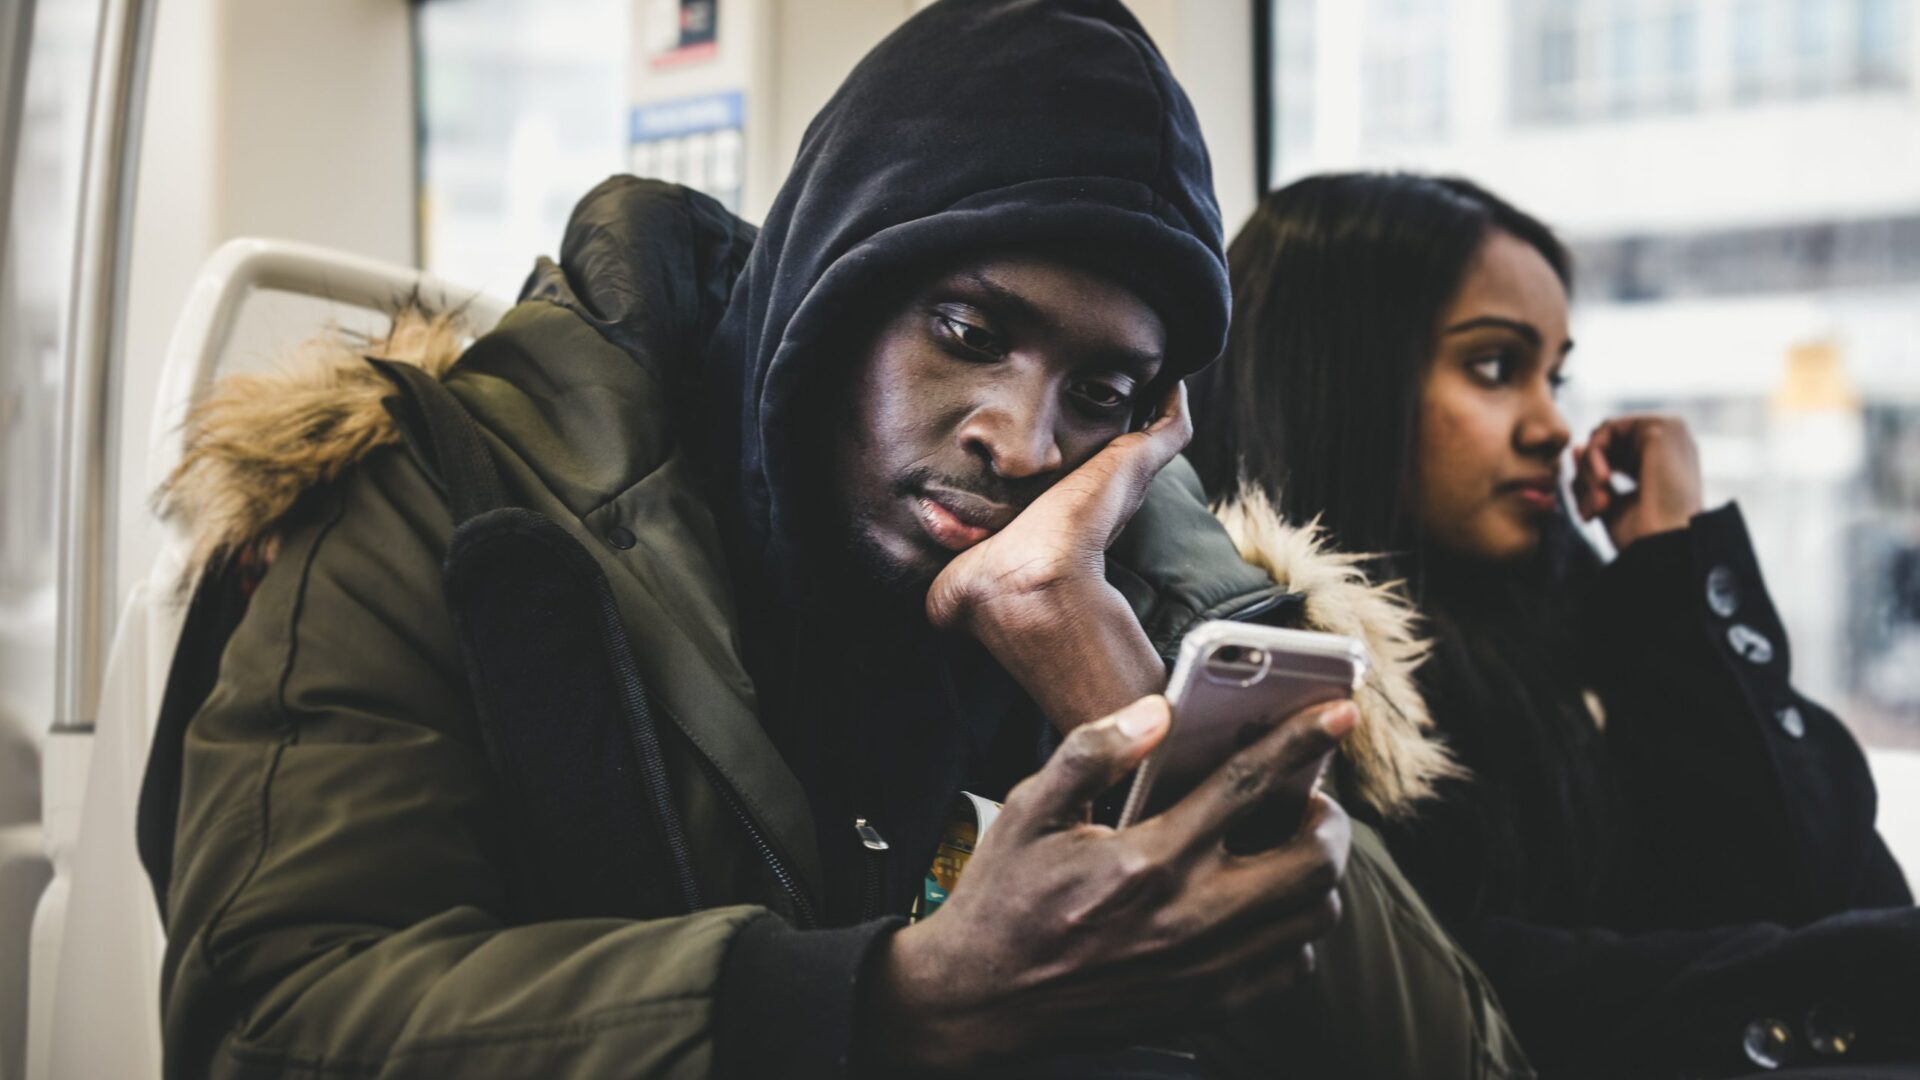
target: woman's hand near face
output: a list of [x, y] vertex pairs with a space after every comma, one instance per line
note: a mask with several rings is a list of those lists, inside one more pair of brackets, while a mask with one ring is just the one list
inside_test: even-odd
[[[1586, 520], [1601, 519], [1617, 549], [1623, 549], [1643, 537], [1684, 528], [1703, 507], [1702, 482], [1696, 444], [1681, 419], [1666, 416], [1636, 415], [1607, 420], [1597, 427], [1585, 445], [1576, 448], [1574, 490], [1580, 515]], [[1630, 476], [1638, 487], [1631, 495], [1616, 494], [1611, 482], [1616, 472]]]

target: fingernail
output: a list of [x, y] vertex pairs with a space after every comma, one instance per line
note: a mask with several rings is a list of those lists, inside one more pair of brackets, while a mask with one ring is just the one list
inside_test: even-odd
[[1358, 719], [1357, 710], [1351, 702], [1342, 702], [1322, 711], [1318, 718], [1318, 725], [1325, 734], [1336, 739], [1344, 737], [1355, 725]]
[[1163, 697], [1151, 696], [1129, 706], [1117, 716], [1117, 725], [1121, 733], [1130, 740], [1137, 741], [1160, 730], [1167, 722], [1168, 716]]

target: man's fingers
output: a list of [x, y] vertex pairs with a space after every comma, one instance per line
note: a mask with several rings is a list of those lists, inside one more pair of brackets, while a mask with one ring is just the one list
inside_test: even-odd
[[993, 832], [1028, 833], [1046, 832], [1080, 822], [1093, 799], [1123, 778], [1160, 742], [1170, 724], [1170, 709], [1164, 696], [1150, 695], [1101, 720], [1085, 724], [1071, 732], [1040, 771], [1018, 785], [1010, 795]]
[[1038, 499], [1035, 506], [1046, 500], [1065, 508], [1074, 532], [1084, 529], [1110, 543], [1137, 509], [1155, 477], [1184, 449], [1193, 432], [1184, 383], [1175, 383], [1160, 413], [1146, 428], [1118, 436]]
[[1176, 381], [1168, 392], [1157, 415], [1144, 430], [1152, 438], [1172, 445], [1174, 454], [1185, 448], [1193, 433], [1193, 422], [1190, 410], [1186, 385], [1184, 381]]
[[1192, 436], [1193, 426], [1184, 382], [1176, 382], [1169, 391], [1158, 415], [1145, 429], [1113, 440], [1096, 458], [1111, 456], [1117, 459], [1116, 471], [1125, 478], [1115, 493], [1118, 497], [1113, 508], [1118, 520], [1116, 525], [1123, 525], [1137, 507], [1154, 478], [1185, 448]]
[[1241, 921], [1206, 941], [1212, 953], [1193, 974], [1212, 989], [1210, 996], [1225, 1008], [1286, 990], [1299, 978], [1311, 973], [1317, 966], [1313, 943], [1333, 932], [1343, 914], [1339, 892], [1328, 890], [1312, 903], [1279, 915], [1267, 914], [1255, 921]]
[[1344, 876], [1351, 846], [1351, 821], [1342, 808], [1323, 792], [1313, 793], [1302, 827], [1296, 836], [1278, 848], [1246, 856], [1229, 856], [1230, 865], [1221, 881], [1230, 883], [1221, 892], [1255, 897], [1270, 910], [1288, 910], [1319, 903], [1336, 888]]
[[1215, 845], [1230, 825], [1290, 782], [1298, 782], [1298, 773], [1326, 757], [1355, 725], [1359, 714], [1350, 701], [1339, 701], [1298, 712], [1251, 746], [1237, 753], [1177, 804], [1160, 815], [1158, 828], [1165, 831], [1172, 845], [1184, 851]]
[[1228, 1024], [1238, 1017], [1268, 1009], [1281, 1009], [1293, 990], [1305, 979], [1311, 977], [1317, 967], [1316, 953], [1311, 945], [1298, 947], [1261, 965], [1249, 969], [1217, 995], [1217, 1001], [1209, 1011], [1220, 1025]]

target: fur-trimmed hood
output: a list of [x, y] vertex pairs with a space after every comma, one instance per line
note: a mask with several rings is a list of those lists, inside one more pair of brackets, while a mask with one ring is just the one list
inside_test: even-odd
[[443, 378], [459, 358], [473, 332], [460, 311], [434, 313], [413, 302], [399, 308], [384, 339], [360, 340], [336, 330], [307, 341], [273, 371], [226, 375], [186, 419], [183, 455], [153, 498], [156, 514], [183, 529], [191, 539], [186, 566], [194, 577], [213, 560], [258, 544], [267, 560], [273, 555], [277, 527], [305, 492], [334, 480], [379, 447], [400, 442], [399, 431], [382, 403], [394, 388], [364, 357], [400, 359]]
[[1285, 521], [1262, 491], [1249, 488], [1215, 510], [1245, 560], [1267, 571], [1275, 581], [1304, 596], [1307, 622], [1313, 629], [1352, 637], [1364, 643], [1373, 666], [1356, 697], [1362, 721], [1344, 742], [1343, 751], [1352, 764], [1360, 798], [1388, 817], [1405, 816], [1417, 802], [1431, 795], [1436, 782], [1463, 774], [1442, 745], [1426, 735], [1433, 723], [1413, 676], [1430, 652], [1428, 643], [1417, 633], [1417, 616], [1397, 583], [1371, 583], [1359, 567], [1362, 558], [1333, 552], [1325, 546], [1317, 523], [1296, 526]]
[[[304, 492], [333, 481], [378, 448], [400, 442], [400, 431], [382, 403], [393, 389], [364, 356], [414, 363], [442, 378], [454, 368], [472, 331], [457, 313], [436, 313], [411, 304], [397, 313], [386, 338], [363, 342], [335, 332], [312, 341], [275, 372], [227, 376], [188, 418], [184, 456], [156, 496], [156, 509], [190, 536], [190, 568], [250, 548], [270, 560], [278, 529]], [[1244, 559], [1266, 571], [1276, 583], [1302, 595], [1310, 628], [1356, 637], [1366, 645], [1374, 666], [1357, 697], [1362, 720], [1345, 744], [1357, 796], [1384, 815], [1403, 816], [1442, 779], [1458, 771], [1441, 746], [1424, 735], [1431, 722], [1412, 675], [1427, 654], [1412, 609], [1394, 587], [1367, 582], [1354, 558], [1327, 551], [1314, 527], [1286, 524], [1259, 493], [1246, 494], [1215, 510]]]

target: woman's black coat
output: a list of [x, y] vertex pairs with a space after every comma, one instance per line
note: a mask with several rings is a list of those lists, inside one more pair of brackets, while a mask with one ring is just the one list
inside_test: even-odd
[[[1640, 540], [1592, 577], [1570, 639], [1601, 708], [1595, 710], [1612, 808], [1600, 846], [1610, 853], [1587, 919], [1488, 901], [1479, 881], [1486, 820], [1439, 805], [1420, 824], [1396, 832], [1396, 855], [1485, 966], [1528, 1049], [1547, 1076], [1723, 1076], [1756, 1071], [1768, 1059], [1831, 1071], [1867, 1058], [1920, 1060], [1920, 919], [1901, 871], [1874, 828], [1876, 793], [1861, 749], [1834, 715], [1791, 688], [1788, 638], [1767, 594], [1740, 512], [1731, 506], [1695, 517], [1689, 528]], [[1442, 646], [1425, 679], [1440, 732], [1465, 727], [1462, 654]], [[1502, 763], [1455, 739], [1474, 784], [1502, 784]], [[1506, 805], [1514, 815], [1553, 813], [1522, 798]]]

